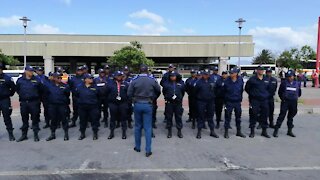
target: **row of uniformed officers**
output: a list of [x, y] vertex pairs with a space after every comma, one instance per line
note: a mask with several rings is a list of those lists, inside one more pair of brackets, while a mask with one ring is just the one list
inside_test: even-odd
[[[136, 87], [129, 87], [138, 77], [130, 77], [129, 68], [125, 67], [122, 71], [116, 71], [111, 75], [108, 65], [99, 70], [99, 77], [95, 78], [87, 72], [87, 66], [78, 67], [75, 75], [66, 82], [63, 82], [63, 69], [59, 68], [56, 73], [51, 73], [49, 78], [44, 75], [42, 67], [35, 69], [30, 66], [26, 66], [24, 75], [19, 78], [15, 84], [9, 76], [3, 73], [4, 66], [0, 64], [0, 106], [9, 135], [9, 140], [14, 141], [13, 129], [10, 116], [12, 111], [10, 96], [17, 92], [19, 96], [21, 117], [23, 124], [21, 128], [22, 134], [18, 141], [28, 140], [29, 116], [31, 116], [34, 141], [39, 141], [40, 104], [43, 103], [46, 126], [44, 128], [50, 127], [51, 134], [46, 141], [56, 139], [55, 131], [62, 124], [64, 131], [64, 140], [69, 140], [68, 127], [75, 127], [79, 115], [80, 121], [80, 141], [86, 137], [85, 132], [90, 123], [93, 131], [93, 140], [98, 139], [98, 131], [100, 126], [101, 112], [103, 112], [103, 125], [107, 128], [110, 111], [110, 134], [107, 139], [114, 138], [114, 130], [121, 125], [122, 131], [122, 139], [126, 139], [126, 133], [127, 127], [132, 128], [132, 104], [136, 100], [133, 98], [144, 99], [138, 95], [134, 98], [132, 94]], [[186, 91], [188, 95], [189, 109], [189, 120], [194, 130], [197, 124], [197, 138], [201, 138], [202, 129], [208, 124], [211, 136], [216, 138], [220, 137], [213, 130], [220, 127], [222, 110], [225, 109], [224, 137], [228, 139], [232, 112], [234, 111], [237, 131], [236, 135], [243, 138], [247, 137], [241, 132], [241, 116], [242, 112], [241, 105], [244, 90], [248, 93], [250, 106], [249, 115], [251, 131], [249, 137], [253, 138], [255, 134], [255, 128], [257, 121], [262, 128], [262, 136], [269, 138], [267, 127], [274, 128], [273, 136], [277, 138], [279, 129], [288, 111], [288, 136], [296, 137], [292, 132], [293, 124], [293, 118], [297, 112], [297, 102], [301, 94], [300, 82], [295, 81], [295, 71], [289, 70], [286, 74], [286, 80], [282, 81], [278, 91], [281, 102], [281, 111], [275, 125], [273, 120], [274, 98], [277, 88], [277, 79], [273, 78], [271, 69], [264, 70], [260, 65], [256, 70], [256, 74], [249, 79], [244, 88], [244, 80], [239, 76], [240, 70], [235, 67], [228, 72], [222, 72], [222, 76], [218, 75], [218, 68], [214, 67], [212, 75], [209, 70], [197, 71], [191, 70], [191, 77], [184, 82], [179, 74], [175, 69], [173, 65], [169, 65], [168, 70], [164, 75], [160, 83], [165, 101], [165, 118], [168, 139], [172, 137], [173, 117], [177, 130], [177, 137], [183, 138], [182, 130], [183, 126], [182, 118], [183, 112], [183, 98]], [[156, 105], [157, 99], [160, 95], [160, 89], [154, 88], [153, 97], [145, 100], [152, 105], [153, 109], [152, 127], [156, 129]], [[69, 118], [70, 112], [70, 94], [72, 94], [73, 117]], [[216, 113], [216, 126], [213, 119]], [[138, 85], [143, 88], [143, 82]], [[37, 75], [33, 76], [35, 70]], [[148, 75], [150, 79], [152, 75]]]

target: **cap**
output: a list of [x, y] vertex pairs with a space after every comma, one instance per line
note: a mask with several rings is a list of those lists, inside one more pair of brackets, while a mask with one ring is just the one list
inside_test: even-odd
[[105, 71], [104, 70], [100, 68], [99, 70], [98, 68], [98, 73], [100, 74], [101, 73], [105, 73]]
[[202, 71], [197, 71], [197, 75], [201, 75], [202, 73]]
[[207, 69], [206, 69], [202, 71], [202, 75], [209, 75], [210, 73], [211, 72]]
[[88, 66], [87, 65], [83, 65], [83, 69], [86, 70], [88, 69]]
[[260, 64], [256, 69], [259, 70], [264, 70], [264, 66], [263, 68]]
[[216, 66], [214, 66], [212, 70], [214, 71], [218, 71], [218, 67]]
[[77, 71], [82, 71], [83, 70], [83, 66], [79, 66], [78, 68], [77, 66]]
[[122, 76], [123, 74], [124, 73], [120, 71], [116, 71], [114, 74], [114, 76]]
[[229, 72], [231, 74], [235, 73], [239, 73], [238, 68], [231, 68]]
[[53, 72], [49, 72], [48, 75], [48, 76], [52, 76]]
[[193, 68], [190, 72], [191, 74], [195, 74], [196, 72]]
[[54, 77], [58, 77], [62, 76], [61, 73], [55, 72], [56, 73], [52, 73], [53, 78]]
[[110, 68], [108, 64], [106, 64], [105, 66], [104, 64], [104, 69], [109, 69]]
[[62, 67], [57, 67], [57, 71], [56, 69], [57, 72], [64, 71]]
[[222, 75], [227, 74], [229, 73], [227, 71], [223, 71], [222, 74]]
[[89, 74], [85, 74], [84, 78], [87, 79], [93, 79], [94, 78], [93, 75], [92, 75], [88, 73]]
[[26, 71], [34, 71], [34, 68], [32, 66], [28, 65], [26, 65], [25, 70]]
[[169, 76], [177, 76], [179, 74], [175, 71], [171, 71], [169, 74]]
[[128, 71], [129, 70], [128, 66], [124, 66], [123, 70], [126, 71], [124, 70]]
[[287, 74], [286, 72], [286, 77], [296, 76], [295, 75], [295, 71], [293, 70], [288, 70]]
[[169, 67], [170, 68], [174, 68], [174, 65], [173, 64], [169, 64], [168, 68]]
[[37, 69], [35, 70], [40, 71], [44, 71], [43, 67], [37, 67]]
[[148, 66], [144, 64], [143, 63], [140, 67], [140, 71], [144, 72], [148, 71]]
[[266, 69], [266, 72], [272, 72], [272, 69], [270, 67]]

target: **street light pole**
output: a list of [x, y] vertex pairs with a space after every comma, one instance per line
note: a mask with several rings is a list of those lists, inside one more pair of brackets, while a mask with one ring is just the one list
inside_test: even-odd
[[241, 49], [241, 32], [244, 21], [245, 22], [247, 21], [242, 18], [240, 18], [234, 22], [238, 23], [239, 32], [239, 36], [238, 49], [238, 69], [239, 67], [241, 71], [240, 63]]
[[24, 31], [24, 68], [26, 67], [26, 63], [27, 49], [27, 38], [26, 40], [27, 27], [28, 21], [32, 21], [25, 16], [20, 19], [23, 23]]

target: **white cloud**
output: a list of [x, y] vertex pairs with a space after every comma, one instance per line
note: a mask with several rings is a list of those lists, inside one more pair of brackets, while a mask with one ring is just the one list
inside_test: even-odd
[[45, 24], [39, 24], [31, 28], [32, 29], [32, 33], [39, 34], [60, 34], [61, 32], [59, 28], [55, 27]]
[[72, 1], [73, 0], [59, 0], [62, 2], [67, 5], [70, 5]]
[[288, 27], [279, 27], [275, 28], [265, 27], [258, 27], [249, 30], [249, 34], [253, 35], [254, 40], [255, 44], [255, 52], [256, 54], [263, 49], [270, 49], [276, 52], [280, 52], [286, 49], [293, 47], [300, 47], [304, 45], [309, 45], [314, 48], [316, 47], [317, 37], [317, 24], [305, 27], [296, 28]]
[[185, 28], [183, 29], [182, 30], [183, 35], [184, 34], [191, 35], [196, 33], [196, 31], [194, 29], [190, 28]]
[[22, 23], [19, 19], [21, 18], [21, 16], [13, 15], [9, 17], [0, 17], [0, 27], [8, 27], [17, 26], [21, 25], [22, 27]]
[[143, 10], [135, 12], [129, 15], [130, 18], [139, 19], [146, 19], [150, 21], [149, 23], [143, 24], [139, 24], [129, 21], [128, 21], [123, 25], [126, 27], [130, 29], [134, 30], [135, 34], [148, 35], [160, 35], [169, 31], [167, 27], [166, 28], [166, 23], [163, 17], [159, 15], [148, 11], [149, 10], [144, 9]]

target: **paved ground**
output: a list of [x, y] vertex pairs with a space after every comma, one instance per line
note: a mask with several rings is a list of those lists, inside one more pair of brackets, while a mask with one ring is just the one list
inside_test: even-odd
[[[279, 138], [265, 139], [258, 135], [253, 139], [248, 138], [242, 139], [235, 136], [235, 130], [231, 130], [231, 138], [227, 140], [222, 137], [223, 131], [218, 129], [219, 139], [210, 138], [208, 131], [203, 133], [203, 138], [199, 140], [195, 138], [196, 132], [190, 128], [190, 124], [185, 124], [183, 131], [184, 139], [177, 138], [175, 130], [173, 139], [167, 139], [162, 119], [161, 113], [159, 113], [159, 127], [155, 131], [156, 137], [153, 142], [153, 156], [146, 158], [143, 152], [139, 153], [133, 152], [133, 131], [129, 130], [127, 141], [120, 138], [120, 129], [117, 129], [115, 139], [107, 140], [109, 130], [102, 128], [100, 132], [100, 137], [98, 141], [92, 141], [92, 131], [88, 131], [86, 140], [81, 141], [77, 140], [79, 134], [78, 129], [72, 128], [70, 134], [70, 141], [64, 142], [61, 128], [57, 133], [57, 139], [51, 142], [46, 142], [45, 138], [49, 136], [49, 130], [41, 130], [40, 135], [41, 140], [37, 143], [33, 142], [33, 135], [29, 133], [29, 140], [21, 143], [9, 142], [2, 122], [0, 130], [0, 179], [103, 179], [300, 179], [319, 179], [320, 171], [320, 135], [318, 127], [320, 127], [320, 118], [316, 115], [301, 115], [295, 118], [295, 130], [297, 138], [292, 138], [285, 135], [286, 131], [285, 125], [281, 130]], [[14, 112], [13, 117], [16, 138], [21, 134], [18, 129], [21, 124], [19, 115]], [[244, 116], [243, 121], [244, 132], [248, 135], [248, 117]]]

